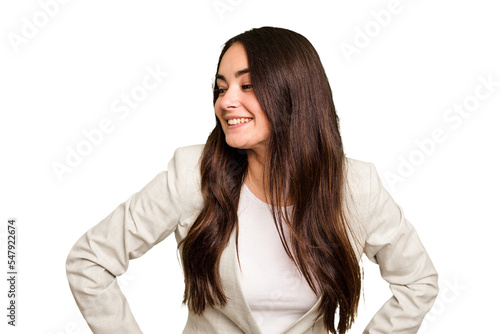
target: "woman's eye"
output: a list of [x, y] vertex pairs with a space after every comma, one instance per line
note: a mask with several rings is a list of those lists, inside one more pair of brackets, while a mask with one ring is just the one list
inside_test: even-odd
[[[218, 95], [224, 94], [229, 89], [225, 88], [219, 88], [214, 90], [214, 92]], [[241, 88], [243, 90], [249, 90], [253, 88], [252, 84], [244, 84], [246, 85], [242, 85]]]

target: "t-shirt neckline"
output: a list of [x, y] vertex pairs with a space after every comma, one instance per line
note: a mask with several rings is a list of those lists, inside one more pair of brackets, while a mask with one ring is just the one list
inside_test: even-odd
[[[243, 182], [243, 186], [250, 195], [252, 197], [260, 203], [267, 206], [271, 207], [272, 205], [263, 201], [254, 194], [248, 187], [245, 182]], [[288, 209], [294, 207], [292, 206], [294, 205], [290, 205], [285, 207]]]

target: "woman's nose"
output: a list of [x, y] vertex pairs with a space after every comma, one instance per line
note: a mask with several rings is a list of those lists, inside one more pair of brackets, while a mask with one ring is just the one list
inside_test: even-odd
[[239, 95], [237, 91], [237, 89], [229, 87], [225, 92], [220, 98], [221, 98], [221, 106], [225, 109], [238, 107], [240, 102], [239, 99]]

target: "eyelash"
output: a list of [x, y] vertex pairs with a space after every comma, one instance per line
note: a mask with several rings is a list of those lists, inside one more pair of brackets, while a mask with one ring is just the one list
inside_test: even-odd
[[[251, 89], [253, 88], [253, 85], [249, 84], [245, 84], [247, 85], [243, 85], [240, 87], [244, 90]], [[223, 89], [219, 88], [220, 89], [215, 89], [214, 92], [218, 95], [225, 92], [226, 90], [227, 92], [227, 89]]]

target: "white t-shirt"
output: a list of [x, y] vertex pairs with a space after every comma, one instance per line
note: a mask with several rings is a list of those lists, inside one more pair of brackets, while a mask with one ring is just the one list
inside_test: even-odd
[[[246, 300], [249, 305], [253, 315], [264, 334], [280, 333], [301, 317], [316, 303], [318, 299], [285, 251], [274, 223], [271, 211], [271, 205], [264, 202], [255, 196], [244, 183], [241, 192], [238, 212], [239, 224], [238, 249], [241, 268], [241, 279], [243, 292]], [[287, 242], [289, 230], [284, 226]], [[291, 210], [293, 206], [288, 206], [286, 210]]]

